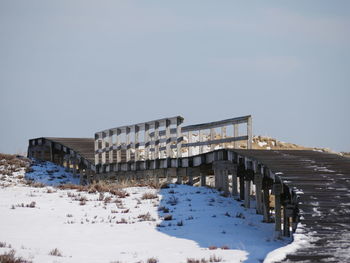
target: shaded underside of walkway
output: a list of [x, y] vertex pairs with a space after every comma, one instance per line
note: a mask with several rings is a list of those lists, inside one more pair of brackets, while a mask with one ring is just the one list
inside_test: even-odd
[[45, 137], [45, 139], [58, 143], [78, 153], [85, 159], [89, 161], [90, 161], [93, 165], [95, 160], [94, 153], [94, 139], [92, 138], [65, 138], [49, 137]]

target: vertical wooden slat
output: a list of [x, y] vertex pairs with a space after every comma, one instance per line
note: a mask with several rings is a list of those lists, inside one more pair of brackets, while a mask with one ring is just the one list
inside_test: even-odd
[[182, 156], [182, 150], [181, 152], [182, 146], [182, 140], [183, 142], [182, 138], [181, 125], [180, 127], [181, 122], [178, 118], [177, 123], [176, 129], [177, 131], [177, 141], [176, 139], [177, 147], [177, 158], [181, 158]]
[[159, 122], [156, 121], [154, 125], [155, 125], [154, 134], [154, 142], [155, 147], [154, 150], [155, 148], [154, 154], [155, 152], [154, 157], [154, 159], [158, 159], [159, 157]]
[[131, 151], [130, 144], [130, 128], [128, 127], [126, 127], [126, 162], [129, 162], [131, 158], [130, 149]]
[[114, 131], [110, 130], [108, 135], [109, 147], [110, 147], [109, 150], [109, 163], [113, 163], [114, 162], [113, 157], [113, 149], [110, 148], [113, 147], [113, 132]]
[[148, 160], [149, 159], [150, 143], [149, 129], [149, 125], [147, 124], [145, 124], [144, 134], [145, 150], [145, 160]]
[[[212, 128], [210, 130], [210, 139], [212, 142], [215, 138], [215, 130], [216, 129]], [[211, 143], [210, 148], [212, 152], [215, 148], [215, 145], [213, 144], [212, 145]]]
[[102, 151], [103, 149], [102, 156], [102, 164], [105, 164], [106, 162], [106, 136], [105, 132], [102, 132]]
[[135, 162], [139, 161], [139, 128], [136, 124], [134, 127], [134, 144], [133, 147], [134, 145], [135, 156], [134, 154], [135, 158]]
[[232, 178], [232, 196], [236, 197], [237, 195], [238, 197], [238, 192], [237, 185], [238, 187], [237, 180], [237, 168], [236, 166], [231, 170]]
[[166, 137], [165, 135], [166, 143], [166, 158], [170, 158], [172, 157], [171, 144], [171, 122], [170, 120], [166, 120]]
[[[203, 140], [203, 132], [204, 131], [200, 130], [199, 131], [198, 137], [199, 135], [198, 139], [199, 137], [199, 142], [202, 142]], [[202, 154], [203, 152], [203, 145], [200, 145], [199, 148], [199, 154]]]
[[247, 123], [247, 132], [248, 138], [247, 145], [247, 149], [252, 149], [252, 142], [253, 138], [252, 137], [252, 117], [249, 117]]
[[[233, 130], [234, 134], [233, 135], [234, 137], [238, 137], [239, 135], [239, 127], [237, 123], [236, 122], [233, 126]], [[237, 149], [238, 147], [238, 141], [234, 141], [234, 148]]]
[[[222, 126], [224, 127], [221, 127], [221, 139], [227, 138], [226, 137], [226, 126]], [[220, 146], [223, 148], [227, 147], [226, 146], [225, 142], [224, 144], [223, 142]]]
[[282, 186], [279, 184], [274, 184], [273, 186], [273, 190], [275, 197], [275, 237], [278, 238], [281, 236], [281, 192]]
[[120, 139], [121, 133], [120, 129], [117, 129], [116, 132], [116, 138], [117, 154], [117, 163], [120, 163], [121, 161], [121, 146]]
[[[192, 131], [189, 131], [188, 134], [188, 143], [192, 143], [193, 141], [193, 135]], [[187, 148], [188, 154], [188, 156], [192, 156], [193, 152], [193, 147], [189, 146], [191, 147], [187, 147], [188, 149]]]

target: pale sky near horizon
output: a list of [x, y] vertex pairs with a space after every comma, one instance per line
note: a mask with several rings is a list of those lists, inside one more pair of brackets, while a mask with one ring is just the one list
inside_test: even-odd
[[185, 119], [185, 125], [212, 121], [249, 114], [253, 115], [253, 130], [255, 135], [267, 135], [281, 140], [308, 146], [327, 147], [337, 151], [350, 151], [350, 85], [350, 1], [151, 1], [36, 1], [0, 0], [0, 152], [13, 153], [26, 151], [28, 139], [42, 136], [63, 137], [93, 137], [94, 132], [113, 127], [141, 122], [169, 116], [182, 115]]

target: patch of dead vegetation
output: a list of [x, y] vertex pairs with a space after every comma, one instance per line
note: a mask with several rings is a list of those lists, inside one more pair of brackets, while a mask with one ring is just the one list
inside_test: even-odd
[[152, 199], [157, 199], [158, 197], [156, 193], [150, 192], [146, 192], [142, 195], [141, 199], [143, 200]]
[[6, 253], [0, 254], [0, 262], [3, 263], [31, 263], [33, 262], [28, 260], [21, 258], [23, 257], [16, 257], [15, 254], [16, 253], [15, 250], [12, 249], [12, 250]]
[[60, 257], [62, 257], [62, 253], [56, 248], [52, 249], [49, 253], [49, 255]]

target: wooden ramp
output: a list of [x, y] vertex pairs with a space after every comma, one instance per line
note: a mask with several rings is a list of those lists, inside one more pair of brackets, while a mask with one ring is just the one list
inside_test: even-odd
[[299, 222], [302, 226], [302, 231], [311, 238], [310, 244], [287, 256], [285, 262], [350, 262], [350, 159], [333, 154], [324, 153], [313, 151], [295, 151], [235, 150], [239, 154], [256, 160], [267, 166], [274, 174], [279, 176], [283, 184], [294, 190], [298, 196]]
[[64, 166], [69, 169], [75, 174], [76, 173], [83, 174], [87, 176], [92, 176], [95, 170], [94, 157], [94, 138], [68, 138], [46, 137], [42, 137], [29, 140], [28, 157], [36, 158], [42, 160], [50, 161], [62, 166]]

